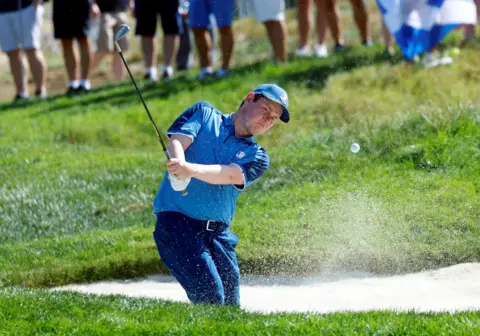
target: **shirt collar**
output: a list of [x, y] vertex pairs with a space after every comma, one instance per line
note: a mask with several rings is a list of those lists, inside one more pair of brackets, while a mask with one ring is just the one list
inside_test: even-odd
[[[235, 136], [235, 129], [232, 117], [234, 113], [230, 113], [232, 114], [223, 115], [223, 119], [225, 126], [226, 126], [229, 133], [229, 136]], [[250, 137], [238, 137], [238, 138], [246, 140], [250, 142], [255, 143], [255, 142], [252, 136]]]

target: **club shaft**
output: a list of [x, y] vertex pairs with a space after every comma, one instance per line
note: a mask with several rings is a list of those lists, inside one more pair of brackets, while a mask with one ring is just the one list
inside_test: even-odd
[[119, 53], [133, 83], [139, 96], [146, 111], [150, 120], [151, 121], [157, 136], [158, 137], [160, 141], [164, 151], [167, 156], [168, 159], [170, 159], [170, 156], [167, 149], [166, 145], [165, 145], [158, 129], [153, 119], [145, 102], [138, 87], [128, 66], [121, 50], [120, 49]]
[[[171, 158], [171, 157], [165, 144], [164, 143], [159, 131], [153, 119], [145, 102], [141, 93], [131, 72], [120, 48], [117, 42], [115, 41], [116, 46], [122, 60], [132, 81], [141, 100], [144, 107], [153, 126], [157, 136], [163, 148], [163, 150], [168, 160]], [[186, 189], [181, 191], [182, 196], [186, 196], [188, 193]]]

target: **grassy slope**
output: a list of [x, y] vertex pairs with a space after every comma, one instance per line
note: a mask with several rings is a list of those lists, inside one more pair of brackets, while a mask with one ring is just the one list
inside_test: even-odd
[[[272, 168], [262, 179], [240, 198], [233, 228], [240, 238], [239, 254], [244, 271], [258, 272], [313, 271], [318, 267], [357, 268], [377, 272], [403, 272], [477, 259], [480, 254], [478, 219], [479, 155], [478, 104], [478, 59], [474, 52], [465, 52], [451, 69], [417, 70], [401, 64], [392, 66], [382, 61], [381, 47], [369, 51], [359, 48], [344, 56], [320, 60], [294, 61], [278, 68], [263, 62], [241, 69], [231, 78], [202, 86], [188, 78], [180, 78], [167, 85], [142, 88], [158, 125], [169, 125], [179, 112], [198, 99], [208, 100], [225, 112], [233, 111], [247, 91], [261, 82], [277, 81], [289, 90], [295, 118], [290, 125], [278, 125], [269, 135], [258, 138], [271, 154]], [[2, 166], [1, 215], [0, 280], [9, 283], [43, 285], [137, 275], [158, 271], [158, 257], [151, 237], [154, 221], [151, 211], [151, 203], [164, 170], [164, 158], [147, 118], [130, 83], [103, 89], [86, 96], [70, 99], [64, 98], [16, 109], [3, 106], [0, 145]], [[356, 156], [348, 151], [349, 143], [359, 141], [363, 148]], [[432, 86], [432, 73], [438, 76]]]
[[315, 314], [260, 314], [248, 313], [239, 309], [196, 306], [153, 300], [136, 299], [110, 296], [102, 297], [65, 293], [48, 293], [41, 291], [0, 290], [0, 306], [4, 307], [0, 316], [0, 325], [2, 330], [11, 334], [31, 335], [35, 334], [70, 335], [134, 334], [185, 335], [316, 335], [320, 334], [341, 335], [477, 335], [480, 331], [480, 313], [474, 312], [427, 314], [380, 312], [358, 313], [338, 313], [325, 315]]

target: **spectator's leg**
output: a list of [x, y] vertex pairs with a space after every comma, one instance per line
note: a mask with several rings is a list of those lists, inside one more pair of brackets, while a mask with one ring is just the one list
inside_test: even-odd
[[234, 43], [234, 39], [233, 32], [231, 26], [226, 26], [222, 27], [219, 27], [220, 36], [221, 40], [220, 40], [222, 55], [222, 69], [226, 69], [225, 70], [229, 69], [230, 64], [233, 52]]
[[35, 93], [37, 97], [44, 98], [46, 97], [46, 68], [45, 61], [41, 47], [41, 26], [43, 21], [44, 5], [38, 4], [38, 6], [31, 6], [24, 9], [21, 18], [22, 29], [21, 30], [23, 33], [22, 42], [33, 77], [35, 84]]
[[325, 0], [315, 0], [317, 11], [315, 18], [315, 22], [317, 38], [317, 42], [315, 47], [316, 55], [319, 57], [328, 57], [327, 38], [327, 24], [328, 20], [326, 11]]
[[92, 59], [92, 50], [90, 38], [88, 37], [82, 37], [78, 38], [78, 40], [80, 51], [80, 58], [81, 72], [80, 87], [84, 90], [90, 90], [90, 83], [89, 78]]
[[169, 0], [160, 3], [159, 8], [159, 13], [161, 17], [162, 27], [164, 33], [163, 44], [163, 53], [164, 59], [162, 71], [162, 78], [167, 79], [171, 78], [173, 75], [173, 68], [172, 63], [175, 54], [176, 56], [179, 46], [179, 40], [180, 26], [181, 22], [179, 20], [180, 18], [178, 14], [179, 2], [178, 0]]
[[276, 62], [284, 62], [287, 60], [286, 39], [286, 28], [285, 23], [282, 19], [277, 21], [268, 21], [264, 22], [270, 41], [272, 45]]
[[28, 97], [28, 93], [26, 79], [26, 70], [22, 54], [20, 49], [17, 49], [7, 52], [8, 60], [9, 58], [10, 69], [13, 77], [17, 92], [17, 98], [24, 98]]
[[207, 29], [203, 28], [193, 28], [192, 31], [193, 31], [196, 45], [199, 56], [199, 60], [201, 68], [212, 67], [211, 44], [212, 42], [209, 34], [208, 33]]
[[368, 23], [369, 19], [368, 18], [368, 12], [364, 0], [350, 0], [353, 8], [354, 15], [354, 19], [359, 30], [362, 41], [363, 44], [368, 46], [372, 44]]
[[324, 12], [327, 18], [328, 23], [332, 36], [332, 37], [335, 42], [335, 50], [340, 51], [344, 50], [344, 41], [342, 35], [341, 25], [340, 21], [340, 17], [336, 0], [321, 0], [321, 4], [322, 2], [324, 7]]
[[264, 24], [273, 50], [274, 56], [276, 62], [285, 62], [287, 59], [287, 31], [285, 21], [285, 0], [270, 0], [267, 4], [262, 0], [257, 0], [252, 2], [256, 19]]
[[310, 55], [309, 40], [310, 29], [311, 25], [310, 6], [310, 0], [298, 0], [298, 8], [297, 19], [299, 38], [297, 53], [297, 56], [306, 56]]
[[155, 36], [142, 36], [142, 50], [144, 58], [144, 62], [146, 69], [158, 68], [157, 67], [157, 62], [156, 55], [157, 53], [155, 40]]
[[157, 19], [158, 11], [158, 6], [155, 2], [147, 0], [137, 0], [135, 9], [136, 21], [136, 35], [141, 37], [142, 52], [146, 71], [145, 78], [147, 78], [154, 82], [158, 81], [157, 61], [156, 36]]
[[217, 72], [217, 77], [224, 77], [228, 72], [233, 54], [234, 44], [234, 37], [232, 27], [235, 5], [235, 0], [223, 0], [220, 2], [211, 1], [212, 5], [212, 9], [219, 32], [222, 57], [222, 66]]
[[388, 28], [383, 20], [382, 21], [382, 32], [385, 48], [385, 52], [390, 55], [393, 55], [394, 53], [393, 42], [393, 37]]
[[66, 68], [69, 81], [69, 92], [72, 92], [72, 89], [77, 89], [79, 83], [78, 61], [78, 57], [74, 48], [74, 39], [61, 39], [64, 62]]
[[45, 60], [42, 51], [39, 49], [27, 49], [25, 50], [35, 84], [35, 91], [37, 96], [44, 97], [46, 96], [46, 69]]
[[96, 43], [96, 51], [93, 58], [91, 69], [92, 73], [97, 70], [102, 60], [110, 54], [114, 51], [109, 49], [113, 48], [113, 41], [114, 17], [109, 13], [102, 13], [100, 19], [99, 31], [98, 36]]

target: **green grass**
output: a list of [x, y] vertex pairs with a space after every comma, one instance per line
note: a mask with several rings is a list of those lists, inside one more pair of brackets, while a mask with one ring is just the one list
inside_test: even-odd
[[[295, 60], [277, 68], [263, 61], [239, 69], [231, 78], [201, 85], [191, 78], [179, 78], [167, 85], [141, 86], [157, 124], [166, 128], [181, 111], [197, 100], [207, 100], [226, 113], [234, 111], [246, 93], [261, 82], [276, 81], [290, 92], [293, 120], [288, 125], [280, 124], [259, 140], [271, 154], [271, 169], [240, 198], [232, 229], [240, 236], [239, 257], [244, 272], [279, 273], [305, 273], [332, 266], [382, 273], [398, 273], [478, 260], [480, 255], [479, 198], [480, 145], [479, 116], [476, 100], [480, 89], [470, 82], [477, 80], [471, 74], [478, 62], [474, 52], [466, 50], [453, 67], [430, 70], [412, 68], [402, 64], [390, 65], [383, 57], [380, 46], [369, 50], [358, 48], [344, 55], [323, 60]], [[2, 125], [0, 132], [1, 177], [0, 279], [3, 283], [39, 286], [148, 274], [162, 269], [152, 238], [154, 223], [152, 202], [164, 172], [165, 159], [146, 115], [131, 85], [127, 82], [97, 90], [88, 95], [71, 99], [60, 97], [44, 102], [16, 108], [10, 105], [0, 106]], [[349, 144], [356, 141], [363, 147], [357, 155], [349, 152]], [[436, 86], [432, 88], [432, 74], [436, 75]]]
[[52, 293], [41, 291], [7, 289], [0, 291], [0, 305], [4, 307], [0, 316], [0, 325], [3, 331], [10, 334], [35, 335], [41, 334], [52, 335], [101, 335], [108, 334], [137, 335], [141, 334], [176, 335], [317, 335], [457, 335], [477, 335], [480, 331], [480, 312], [438, 313], [402, 313], [386, 312], [315, 314], [262, 314], [250, 313], [234, 308], [220, 308], [207, 305], [194, 306], [155, 300], [136, 299], [111, 296], [102, 297], [67, 293]]
[[[420, 69], [385, 57], [380, 44], [368, 49], [360, 47], [325, 59], [294, 59], [283, 65], [246, 57], [257, 51], [264, 56], [269, 44], [239, 44], [239, 53], [245, 57], [230, 78], [200, 84], [194, 80], [195, 73], [179, 76], [170, 83], [149, 85], [139, 79], [139, 85], [156, 122], [164, 131], [180, 112], [198, 100], [207, 100], [226, 113], [234, 112], [246, 94], [262, 82], [277, 82], [289, 91], [292, 119], [288, 125], [279, 124], [268, 134], [257, 138], [270, 154], [271, 166], [267, 173], [240, 197], [232, 229], [239, 237], [238, 255], [242, 272], [267, 274], [312, 273], [325, 269], [357, 270], [383, 274], [397, 274], [480, 260], [480, 127], [480, 60], [475, 49], [464, 49], [451, 67]], [[254, 315], [238, 310], [167, 303], [160, 301], [50, 293], [37, 288], [71, 283], [142, 276], [164, 271], [152, 238], [155, 220], [151, 206], [165, 169], [165, 159], [150, 122], [129, 80], [100, 88], [85, 96], [70, 98], [58, 96], [43, 102], [0, 105], [0, 283], [0, 330], [13, 334], [72, 334], [137, 333], [210, 334], [228, 332], [242, 334], [316, 334], [320, 330], [330, 334], [401, 334], [478, 334], [480, 316], [476, 313], [440, 314], [397, 314], [393, 313]], [[358, 154], [349, 152], [352, 141], [362, 146]], [[258, 25], [245, 32], [256, 35], [262, 27]], [[455, 44], [457, 35], [445, 42]]]

